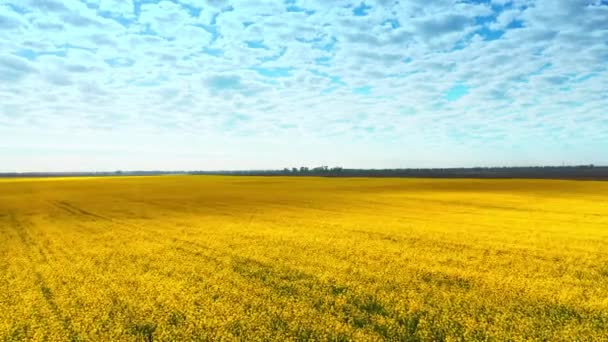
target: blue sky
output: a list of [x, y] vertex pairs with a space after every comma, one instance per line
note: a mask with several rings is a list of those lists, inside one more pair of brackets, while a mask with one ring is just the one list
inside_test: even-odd
[[281, 1], [173, 0], [0, 0], [0, 171], [33, 171], [143, 169], [239, 169], [326, 165], [352, 167], [419, 167], [570, 164], [608, 164], [608, 0], [485, 0], [399, 0], [356, 1], [296, 0]]

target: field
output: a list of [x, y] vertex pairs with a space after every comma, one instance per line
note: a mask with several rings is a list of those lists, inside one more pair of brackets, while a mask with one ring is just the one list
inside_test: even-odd
[[27, 340], [76, 340], [99, 341], [124, 340], [399, 340], [408, 341], [431, 340], [608, 340], [608, 182], [529, 180], [461, 180], [280, 177], [163, 176], [143, 177], [31, 179], [0, 179], [0, 341]]

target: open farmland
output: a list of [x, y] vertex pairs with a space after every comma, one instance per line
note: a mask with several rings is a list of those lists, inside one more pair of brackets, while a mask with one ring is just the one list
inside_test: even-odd
[[608, 335], [608, 182], [528, 180], [459, 180], [278, 177], [163, 176], [149, 177], [14, 179], [0, 180], [0, 340], [218, 340], [496, 340], [605, 340]]

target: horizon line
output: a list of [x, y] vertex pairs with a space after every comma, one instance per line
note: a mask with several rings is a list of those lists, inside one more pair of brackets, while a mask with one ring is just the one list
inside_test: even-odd
[[[106, 170], [82, 171], [65, 170], [61, 171], [0, 171], [0, 175], [47, 174], [116, 174], [145, 173], [172, 174], [176, 173], [180, 174], [187, 173], [225, 173], [248, 172], [286, 172], [293, 173], [294, 168], [298, 170], [297, 172], [316, 172], [331, 171], [336, 168], [347, 171], [398, 171], [441, 170], [467, 170], [490, 169], [554, 168], [608, 168], [608, 165], [596, 165], [591, 163], [588, 164], [550, 165], [529, 165], [507, 166], [493, 166], [447, 167], [406, 167], [384, 168], [355, 168], [336, 166], [317, 166], [313, 167], [307, 166], [277, 168], [225, 169], [202, 169], [180, 170], [158, 169], [133, 169], [129, 170], [121, 169]], [[304, 171], [300, 171], [302, 167], [307, 169]], [[323, 171], [323, 167], [328, 168]]]

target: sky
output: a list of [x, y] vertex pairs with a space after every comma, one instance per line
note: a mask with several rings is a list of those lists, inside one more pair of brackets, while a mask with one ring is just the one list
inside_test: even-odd
[[237, 169], [267, 169], [321, 165], [366, 168], [449, 167], [582, 164], [608, 165], [608, 0], [435, 0], [398, 0], [354, 1], [332, 0], [239, 1], [215, 0], [0, 0], [0, 171], [218, 170]]

